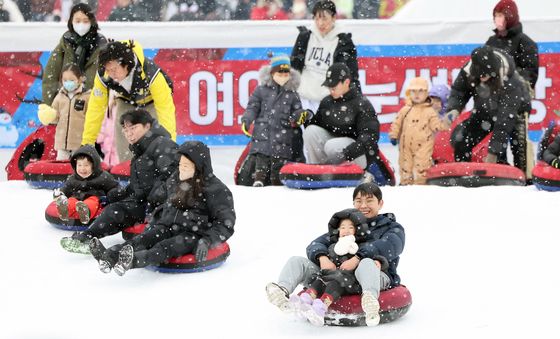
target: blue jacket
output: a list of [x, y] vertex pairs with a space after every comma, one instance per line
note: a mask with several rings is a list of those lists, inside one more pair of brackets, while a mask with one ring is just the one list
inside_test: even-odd
[[[359, 249], [356, 255], [360, 258], [368, 258], [375, 259], [380, 256], [384, 257], [387, 261], [389, 265], [387, 271], [388, 274], [391, 279], [391, 286], [396, 286], [400, 284], [400, 278], [397, 273], [397, 268], [399, 261], [399, 256], [403, 251], [405, 243], [405, 232], [403, 227], [397, 222], [394, 214], [390, 213], [386, 213], [367, 220], [369, 227], [369, 233], [364, 242], [359, 243]], [[319, 257], [324, 255], [328, 256], [328, 248], [331, 243], [330, 234], [327, 232], [310, 243], [307, 248], [307, 258], [319, 266]]]

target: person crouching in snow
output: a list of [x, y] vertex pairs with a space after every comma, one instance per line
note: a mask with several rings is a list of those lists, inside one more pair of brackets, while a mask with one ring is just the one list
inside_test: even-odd
[[193, 253], [198, 262], [206, 260], [209, 249], [229, 239], [233, 233], [236, 218], [232, 194], [225, 184], [213, 174], [209, 148], [199, 141], [189, 141], [180, 146], [178, 152], [180, 157], [178, 170], [173, 173], [166, 182], [167, 200], [154, 211], [152, 219], [144, 232], [123, 243], [106, 249], [96, 237], [89, 242], [90, 251], [99, 264], [100, 271], [108, 274], [112, 269], [119, 275], [123, 276], [128, 269], [160, 264], [171, 258]]
[[118, 182], [106, 171], [102, 170], [100, 157], [94, 147], [89, 145], [85, 145], [80, 148], [71, 155], [70, 162], [75, 174], [70, 175], [61, 189], [54, 191], [53, 196], [55, 200], [60, 219], [67, 222], [69, 218], [74, 218], [79, 217], [81, 223], [86, 224], [90, 222], [91, 217], [95, 216], [102, 204], [102, 201], [106, 202], [107, 196], [112, 194], [118, 190]]
[[426, 184], [426, 171], [433, 165], [432, 156], [434, 144], [434, 134], [439, 131], [448, 129], [450, 124], [441, 120], [436, 112], [433, 108], [428, 95], [428, 81], [419, 77], [411, 80], [406, 92], [406, 101], [405, 105], [398, 113], [396, 118], [391, 125], [389, 135], [392, 144], [395, 145], [399, 144], [399, 161], [400, 185], [421, 184]]
[[[341, 264], [355, 256], [359, 248], [359, 244], [363, 243], [367, 234], [367, 222], [365, 217], [358, 209], [347, 209], [334, 214], [328, 225], [329, 231], [328, 239], [329, 243], [327, 257], [334, 265], [327, 269], [323, 269], [315, 275], [314, 280], [309, 287], [299, 296], [295, 294], [290, 297], [292, 308], [296, 310], [309, 320], [313, 325], [323, 326], [325, 315], [330, 305], [344, 295], [359, 294], [363, 292], [354, 274], [354, 270], [344, 270], [340, 268]], [[369, 320], [369, 325], [376, 325], [379, 321], [379, 303], [372, 299], [374, 313]], [[388, 263], [384, 257], [376, 256], [374, 260], [377, 267], [386, 270]]]
[[[289, 56], [285, 55], [279, 55], [271, 58], [270, 65], [263, 66], [260, 70], [259, 75], [260, 84], [254, 91], [250, 98], [245, 112], [242, 117], [242, 131], [251, 138], [249, 154], [255, 156], [255, 169], [253, 186], [258, 187], [263, 186], [269, 182], [273, 185], [282, 185], [279, 176], [280, 169], [287, 161], [295, 161], [297, 157], [303, 155], [303, 143], [301, 126], [308, 117], [308, 111], [302, 109], [300, 98], [296, 91], [300, 82], [300, 76], [298, 72], [291, 69]], [[248, 131], [250, 124], [254, 124], [252, 136]]]
[[62, 86], [53, 101], [51, 106], [44, 104], [40, 104], [38, 110], [38, 115], [42, 123], [47, 124], [56, 124], [55, 142], [54, 148], [57, 152], [56, 160], [68, 160], [73, 152], [81, 147], [82, 136], [85, 120], [85, 114], [87, 110], [90, 94], [90, 90], [84, 90], [83, 85], [84, 77], [78, 66], [74, 64], [70, 64], [63, 67], [61, 73], [61, 82]]

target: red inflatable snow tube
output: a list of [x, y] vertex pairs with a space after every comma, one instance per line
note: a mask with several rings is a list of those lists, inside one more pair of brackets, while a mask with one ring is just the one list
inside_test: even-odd
[[62, 221], [59, 216], [55, 201], [52, 201], [47, 207], [45, 211], [45, 218], [50, 224], [59, 229], [73, 231], [82, 231], [88, 228], [89, 224], [93, 222], [94, 219], [100, 215], [103, 209], [99, 208], [96, 214], [90, 220], [88, 224], [82, 224], [78, 218], [71, 218], [67, 221]]
[[[331, 326], [366, 326], [364, 313], [361, 306], [361, 295], [348, 295], [342, 297], [330, 306], [325, 316], [325, 324]], [[406, 314], [412, 304], [412, 298], [408, 289], [404, 285], [400, 285], [393, 288], [381, 292], [379, 298], [381, 323], [386, 323], [391, 322], [400, 318]]]
[[430, 168], [427, 172], [427, 183], [431, 185], [448, 186], [479, 187], [493, 185], [499, 186], [502, 185], [525, 186], [526, 182], [525, 174], [519, 169], [510, 165], [487, 163], [465, 162], [458, 162], [456, 163], [446, 163], [438, 164]]
[[[207, 257], [205, 261], [197, 261], [194, 254], [188, 254], [178, 257], [169, 259], [168, 261], [157, 266], [148, 266], [147, 269], [154, 271], [165, 273], [189, 273], [207, 271], [218, 267], [222, 265], [230, 254], [230, 248], [226, 241], [209, 249]], [[138, 224], [125, 229], [122, 233], [124, 239], [129, 239], [138, 234], [142, 233], [146, 225], [147, 224]]]
[[533, 181], [534, 184], [538, 189], [546, 191], [560, 191], [560, 170], [553, 167], [542, 161], [539, 161], [532, 171]]
[[29, 162], [41, 160], [56, 160], [56, 152], [54, 149], [54, 137], [56, 129], [56, 125], [40, 126], [36, 131], [32, 133], [26, 138], [22, 142], [17, 148], [6, 167], [7, 177], [8, 180], [24, 180], [24, 170]]

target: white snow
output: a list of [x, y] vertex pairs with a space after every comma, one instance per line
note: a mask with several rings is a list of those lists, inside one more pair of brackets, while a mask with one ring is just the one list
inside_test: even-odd
[[[0, 254], [4, 267], [0, 279], [0, 338], [32, 339], [123, 338], [394, 338], [556, 338], [560, 332], [557, 307], [560, 302], [560, 280], [558, 240], [560, 236], [559, 214], [560, 194], [537, 191], [534, 187], [445, 188], [428, 186], [384, 187], [384, 212], [394, 212], [408, 234], [399, 269], [400, 275], [412, 294], [413, 304], [408, 314], [395, 322], [372, 328], [318, 328], [282, 313], [267, 302], [264, 291], [265, 284], [276, 279], [285, 261], [292, 255], [305, 255], [305, 248], [312, 239], [326, 231], [329, 218], [334, 212], [351, 206], [352, 188], [304, 191], [278, 187], [253, 188], [232, 186], [233, 165], [241, 152], [239, 147], [212, 148], [215, 173], [233, 190], [237, 215], [236, 232], [230, 240], [231, 256], [221, 268], [202, 273], [172, 275], [157, 273], [142, 269], [132, 270], [122, 277], [113, 274], [102, 274], [91, 257], [67, 253], [59, 247], [59, 239], [71, 233], [52, 228], [44, 219], [44, 210], [51, 198], [50, 191], [30, 189], [25, 182], [6, 182], [4, 172], [0, 180], [0, 219], [3, 227]], [[383, 150], [396, 165], [395, 147], [382, 145]], [[3, 168], [13, 150], [0, 150], [0, 164]], [[102, 241], [110, 245], [121, 240], [119, 235]]]

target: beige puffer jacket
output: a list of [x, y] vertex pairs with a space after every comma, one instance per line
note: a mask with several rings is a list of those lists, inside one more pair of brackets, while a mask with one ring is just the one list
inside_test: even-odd
[[83, 92], [81, 86], [71, 100], [65, 88], [60, 90], [53, 101], [52, 106], [57, 112], [57, 117], [52, 124], [57, 124], [55, 139], [55, 150], [68, 150], [75, 151], [82, 145], [82, 135], [84, 128], [85, 118], [90, 92], [90, 90]]

